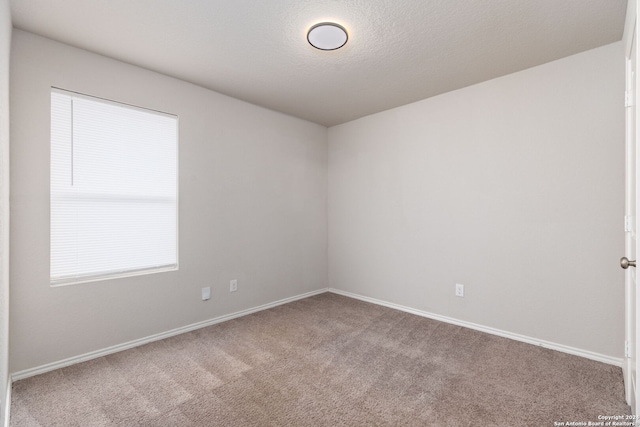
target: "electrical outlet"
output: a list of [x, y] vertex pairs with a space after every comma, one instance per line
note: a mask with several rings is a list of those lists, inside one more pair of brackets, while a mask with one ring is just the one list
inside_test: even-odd
[[202, 300], [205, 301], [210, 299], [211, 295], [211, 288], [209, 287], [205, 287], [201, 289]]
[[236, 292], [237, 290], [237, 279], [234, 279], [230, 281], [230, 292]]
[[456, 284], [455, 287], [455, 295], [459, 297], [464, 297], [464, 285], [462, 284]]

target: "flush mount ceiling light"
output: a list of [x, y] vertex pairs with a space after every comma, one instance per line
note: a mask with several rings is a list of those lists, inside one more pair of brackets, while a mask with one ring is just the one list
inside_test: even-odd
[[329, 22], [323, 22], [315, 25], [310, 28], [307, 34], [307, 41], [314, 47], [321, 50], [335, 50], [340, 48], [345, 45], [348, 39], [348, 34], [344, 27], [338, 24]]

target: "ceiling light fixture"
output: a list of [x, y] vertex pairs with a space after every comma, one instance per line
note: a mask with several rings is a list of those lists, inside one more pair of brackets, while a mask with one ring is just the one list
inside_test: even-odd
[[345, 28], [338, 24], [330, 22], [323, 22], [315, 25], [310, 28], [307, 34], [307, 40], [312, 46], [320, 50], [335, 50], [340, 48], [345, 45], [348, 39], [348, 35]]

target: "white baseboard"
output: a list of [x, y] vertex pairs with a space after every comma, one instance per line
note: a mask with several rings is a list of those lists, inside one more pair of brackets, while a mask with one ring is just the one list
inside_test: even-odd
[[94, 351], [55, 362], [17, 372], [11, 375], [11, 380], [16, 381], [72, 365], [94, 359], [149, 343], [223, 322], [281, 305], [327, 292], [327, 287], [319, 290], [314, 291], [244, 310], [171, 330], [106, 348], [101, 350]]
[[[616, 366], [622, 367], [623, 359], [612, 357], [589, 351], [526, 336], [436, 314], [356, 294], [332, 288], [321, 289], [226, 315], [221, 316], [136, 340], [51, 363], [17, 372], [11, 375], [11, 380], [8, 385], [8, 393], [7, 407], [10, 408], [11, 381], [16, 381], [82, 362], [94, 359], [149, 343], [233, 319], [326, 292], [330, 292], [352, 298], [432, 319], [527, 343], [578, 356]], [[8, 427], [9, 409], [7, 409], [5, 415], [5, 422]]]
[[619, 367], [623, 366], [623, 359], [604, 355], [586, 350], [576, 348], [560, 344], [534, 338], [465, 321], [420, 310], [348, 292], [332, 288], [327, 291], [337, 294], [360, 300], [395, 309], [405, 312], [451, 324], [464, 327], [534, 345], [578, 356]]
[[2, 427], [10, 427], [10, 414], [11, 402], [12, 382], [10, 377], [7, 381], [6, 388], [5, 400], [4, 415], [2, 422], [3, 422]]

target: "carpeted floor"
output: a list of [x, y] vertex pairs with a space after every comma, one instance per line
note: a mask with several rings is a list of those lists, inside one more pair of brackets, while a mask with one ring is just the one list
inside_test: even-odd
[[408, 314], [329, 293], [324, 294], [17, 382], [13, 386], [10, 426], [181, 426], [555, 426], [554, 422], [597, 421], [599, 415], [630, 414], [629, 407], [625, 404], [621, 369], [608, 365]]

